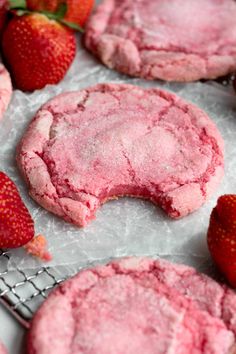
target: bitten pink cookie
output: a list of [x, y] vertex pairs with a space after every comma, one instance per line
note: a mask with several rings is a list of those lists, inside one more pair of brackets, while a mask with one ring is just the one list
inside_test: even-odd
[[203, 111], [172, 94], [158, 89], [145, 89], [129, 85], [101, 84], [81, 91], [63, 94], [51, 100], [39, 110], [25, 134], [18, 148], [17, 158], [19, 166], [28, 184], [31, 196], [42, 206], [76, 225], [83, 226], [94, 217], [97, 209], [107, 200], [124, 195], [148, 199], [163, 208], [170, 217], [175, 218], [182, 217], [199, 208], [213, 192], [223, 176], [223, 141], [215, 125]]
[[7, 354], [7, 352], [5, 348], [1, 342], [0, 343], [0, 354]]
[[211, 79], [225, 75], [236, 70], [236, 2], [232, 0], [140, 0], [103, 0], [97, 8], [88, 23], [85, 38], [86, 47], [91, 51], [108, 67], [133, 76], [137, 76], [149, 79], [161, 79], [171, 81], [192, 81], [204, 78]]
[[5, 69], [4, 65], [0, 63], [0, 120], [1, 120], [7, 108], [11, 98], [12, 92], [12, 86], [10, 76], [7, 70]]
[[[48, 298], [36, 314], [31, 325], [28, 340], [28, 354], [35, 354], [99, 354], [163, 354], [167, 353], [192, 354], [230, 354], [235, 353], [235, 332], [230, 329], [230, 321], [235, 321], [235, 315], [231, 311], [231, 306], [221, 302], [219, 297], [212, 297], [213, 289], [221, 290], [223, 301], [229, 294], [233, 297], [235, 309], [236, 295], [230, 289], [222, 287], [208, 277], [198, 274], [191, 268], [166, 262], [143, 258], [129, 258], [80, 272], [78, 275], [62, 284], [50, 294]], [[205, 303], [213, 301], [218, 313], [212, 314], [205, 307]], [[172, 275], [171, 281], [174, 286], [168, 286], [163, 277], [163, 269]], [[185, 282], [185, 278], [191, 278], [192, 273], [192, 282], [197, 280], [196, 293], [192, 294], [193, 287]], [[184, 281], [181, 285], [180, 278]], [[206, 291], [198, 291], [199, 288]]]

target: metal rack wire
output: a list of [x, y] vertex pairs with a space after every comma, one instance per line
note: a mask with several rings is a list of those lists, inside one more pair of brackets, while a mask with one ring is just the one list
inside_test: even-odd
[[10, 258], [10, 254], [8, 251], [0, 250], [0, 301], [4, 304], [23, 326], [28, 327], [31, 318], [38, 307], [43, 301], [54, 287], [73, 274], [66, 274], [62, 277], [54, 268], [43, 267], [35, 270], [21, 270], [17, 266], [15, 272], [8, 272], [7, 265]]

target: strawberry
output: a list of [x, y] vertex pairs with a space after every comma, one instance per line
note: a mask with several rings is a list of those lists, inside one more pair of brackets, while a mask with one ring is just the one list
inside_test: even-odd
[[233, 287], [236, 287], [236, 195], [223, 195], [218, 199], [216, 207], [213, 210], [210, 218], [210, 222], [207, 235], [208, 246], [212, 257], [219, 269]]
[[44, 236], [40, 235], [34, 237], [34, 223], [27, 208], [24, 204], [14, 183], [4, 172], [0, 172], [0, 248], [15, 248], [23, 246], [29, 254], [30, 254], [45, 261], [49, 261], [53, 258], [46, 248], [47, 243]]
[[34, 223], [26, 207], [23, 202], [15, 185], [4, 172], [0, 172], [0, 248], [15, 248], [24, 245], [31, 240], [34, 236]]
[[7, 9], [8, 5], [7, 0], [0, 0], [0, 36], [2, 33], [2, 31], [5, 25], [6, 21], [7, 13]]
[[42, 88], [48, 84], [57, 84], [65, 75], [75, 56], [76, 47], [76, 43], [73, 32], [68, 28], [55, 21], [50, 19], [44, 15], [36, 13], [32, 13], [21, 16], [14, 16], [5, 29], [3, 36], [2, 46], [4, 57], [17, 87], [24, 91], [31, 91]]
[[69, 22], [74, 23], [80, 26], [84, 26], [85, 23], [89, 16], [94, 5], [94, 0], [27, 0], [27, 9], [35, 11], [47, 11], [55, 13], [59, 8], [62, 3], [66, 3], [67, 7], [66, 13], [64, 17], [64, 20]]

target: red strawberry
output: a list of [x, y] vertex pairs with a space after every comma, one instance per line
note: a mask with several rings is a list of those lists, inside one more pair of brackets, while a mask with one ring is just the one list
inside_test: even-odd
[[73, 32], [59, 23], [53, 20], [49, 20], [45, 15], [35, 13], [21, 16], [15, 16], [9, 23], [3, 35], [3, 41], [2, 46], [4, 56], [17, 87], [18, 88], [25, 91], [31, 91], [42, 88], [48, 84], [56, 84], [63, 78], [74, 58], [76, 49], [76, 43]]
[[62, 3], [67, 3], [67, 11], [64, 20], [69, 22], [74, 23], [80, 26], [84, 26], [85, 23], [89, 16], [94, 5], [94, 0], [39, 0], [27, 0], [27, 5], [28, 9], [35, 11], [45, 11], [56, 12], [59, 8]]
[[15, 248], [24, 245], [31, 240], [34, 236], [34, 223], [28, 211], [21, 198], [15, 185], [4, 172], [0, 172], [0, 248]]
[[4, 27], [6, 22], [7, 12], [8, 3], [7, 0], [0, 0], [0, 35], [2, 35], [2, 31]]
[[224, 195], [219, 198], [217, 202], [217, 206], [213, 210], [210, 219], [210, 223], [207, 236], [208, 246], [212, 257], [219, 269], [225, 276], [229, 283], [234, 287], [236, 287], [236, 195]]

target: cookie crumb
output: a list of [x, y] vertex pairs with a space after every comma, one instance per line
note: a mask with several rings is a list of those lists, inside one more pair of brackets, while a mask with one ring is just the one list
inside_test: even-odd
[[47, 241], [45, 237], [42, 235], [40, 234], [36, 236], [24, 246], [24, 247], [28, 253], [44, 261], [48, 261], [52, 260], [52, 256], [47, 250]]

